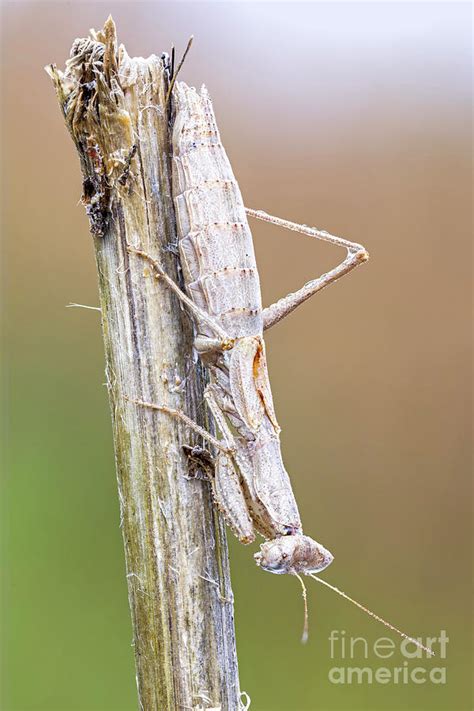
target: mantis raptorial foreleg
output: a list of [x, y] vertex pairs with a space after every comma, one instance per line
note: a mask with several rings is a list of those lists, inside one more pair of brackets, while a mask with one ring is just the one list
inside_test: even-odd
[[213, 484], [214, 494], [220, 510], [223, 514], [234, 532], [242, 543], [247, 544], [255, 539], [254, 528], [247, 505], [236, 465], [236, 456], [237, 448], [234, 437], [216, 397], [212, 385], [206, 387], [204, 395], [207, 404], [225, 441], [229, 444], [231, 449], [234, 453], [233, 457], [220, 452], [216, 459], [215, 474]]
[[204, 398], [224, 439], [228, 445], [229, 449], [234, 450], [234, 437], [227, 423], [226, 419], [220, 406], [216, 399], [212, 386], [213, 385], [208, 385], [205, 389]]
[[224, 442], [216, 438], [196, 423], [182, 411], [162, 405], [139, 400], [130, 400], [135, 404], [167, 414], [180, 420], [215, 447], [218, 452], [215, 459], [213, 475], [210, 479], [217, 505], [235, 534], [244, 545], [250, 543], [255, 539], [253, 524], [248, 511], [240, 481], [234, 461], [235, 449], [233, 445], [234, 438], [221, 412], [214, 399], [212, 392], [206, 389], [205, 398], [215, 418], [224, 438]]
[[338, 266], [314, 280], [310, 280], [297, 291], [287, 295], [263, 310], [264, 330], [268, 329], [284, 318], [301, 304], [322, 289], [349, 272], [360, 264], [368, 260], [369, 256], [365, 248], [361, 245], [330, 234], [326, 232], [270, 215], [260, 210], [245, 208], [247, 215], [315, 238], [324, 241], [343, 247], [347, 250], [347, 256]]

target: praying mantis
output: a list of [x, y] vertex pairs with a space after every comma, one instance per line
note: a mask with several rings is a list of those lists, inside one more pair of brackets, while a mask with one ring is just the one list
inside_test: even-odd
[[[254, 557], [260, 569], [276, 574], [297, 575], [302, 585], [306, 611], [306, 591], [301, 575], [314, 577], [401, 635], [422, 646], [417, 640], [409, 637], [330, 584], [315, 576], [333, 562], [333, 556], [323, 545], [304, 534], [297, 505], [281, 455], [280, 430], [274, 408], [267, 367], [263, 334], [309, 298], [368, 260], [368, 253], [363, 246], [320, 230], [272, 216], [262, 211], [246, 208], [221, 140], [209, 95], [204, 87], [199, 92], [182, 82], [175, 82], [172, 94], [175, 112], [172, 140], [172, 185], [181, 265], [186, 292], [162, 268], [159, 259], [130, 244], [127, 251], [151, 264], [155, 273], [178, 297], [192, 316], [195, 332], [194, 347], [209, 373], [210, 382], [205, 391], [205, 399], [221, 436], [216, 437], [192, 421], [185, 413], [160, 404], [136, 400], [136, 404], [179, 418], [215, 448], [215, 455], [210, 476], [215, 501], [239, 541], [245, 544], [253, 543], [257, 532], [266, 539]], [[248, 216], [333, 244], [346, 250], [346, 257], [336, 267], [267, 307], [262, 307], [259, 280]], [[306, 613], [304, 639], [308, 635]]]

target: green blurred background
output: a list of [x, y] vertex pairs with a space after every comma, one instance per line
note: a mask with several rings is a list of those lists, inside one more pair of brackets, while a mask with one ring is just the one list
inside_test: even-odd
[[[137, 708], [131, 638], [99, 318], [97, 312], [64, 308], [70, 302], [97, 305], [96, 275], [87, 220], [78, 201], [81, 189], [80, 167], [43, 65], [54, 60], [62, 67], [74, 38], [100, 26], [111, 11], [129, 54], [159, 53], [175, 42], [179, 54], [192, 32], [196, 40], [180, 77], [191, 84], [208, 86], [224, 140], [247, 205], [330, 230], [368, 246], [371, 263], [321, 294], [267, 335], [273, 391], [283, 435], [284, 452], [307, 532], [332, 549], [337, 559], [324, 576], [413, 635], [436, 636], [444, 628], [449, 636], [446, 684], [331, 685], [327, 677], [331, 666], [402, 666], [402, 655], [386, 661], [360, 654], [352, 661], [331, 660], [328, 637], [332, 629], [373, 641], [389, 632], [316, 583], [310, 585], [310, 642], [301, 646], [302, 601], [296, 580], [263, 574], [255, 567], [250, 550], [230, 541], [242, 688], [250, 694], [254, 711], [447, 710], [470, 710], [470, 406], [470, 4], [420, 4], [13, 2], [2, 4], [4, 315], [3, 320], [6, 465], [3, 478], [2, 544], [3, 548], [2, 707], [4, 711], [131, 711]], [[266, 304], [337, 263], [341, 252], [301, 236], [256, 223], [253, 231]], [[440, 659], [412, 661], [428, 668], [440, 665]]]

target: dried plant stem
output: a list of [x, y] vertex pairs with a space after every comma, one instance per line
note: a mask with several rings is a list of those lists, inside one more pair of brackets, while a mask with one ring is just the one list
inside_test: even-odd
[[176, 235], [170, 183], [170, 112], [165, 103], [170, 79], [159, 57], [130, 59], [123, 47], [117, 49], [115, 27], [110, 17], [103, 29], [89, 38], [75, 40], [64, 74], [54, 66], [49, 67], [66, 121], [80, 157], [83, 176], [83, 199], [90, 221], [96, 254], [108, 387], [112, 417], [129, 598], [132, 616], [139, 699], [142, 710], [223, 708], [229, 711], [240, 708], [240, 698], [228, 559], [224, 526], [213, 506], [208, 482], [188, 478], [187, 460], [181, 447], [194, 439], [182, 420], [137, 405], [137, 399], [183, 410], [198, 422], [202, 408], [203, 376], [192, 356], [192, 334], [189, 320], [176, 297], [142, 260], [131, 257], [127, 248], [139, 246], [156, 257], [172, 277], [177, 278]]

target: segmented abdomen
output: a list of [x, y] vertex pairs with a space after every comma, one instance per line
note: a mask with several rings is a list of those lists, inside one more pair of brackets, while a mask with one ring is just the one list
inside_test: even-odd
[[[199, 93], [180, 82], [174, 92], [176, 114], [173, 135], [173, 189], [181, 262], [187, 292], [195, 303], [218, 321], [232, 338], [262, 334], [262, 310], [259, 281], [252, 239], [239, 187], [233, 175], [231, 166], [221, 142], [210, 99], [205, 88]], [[208, 325], [198, 324], [198, 330], [202, 335], [214, 336]]]

